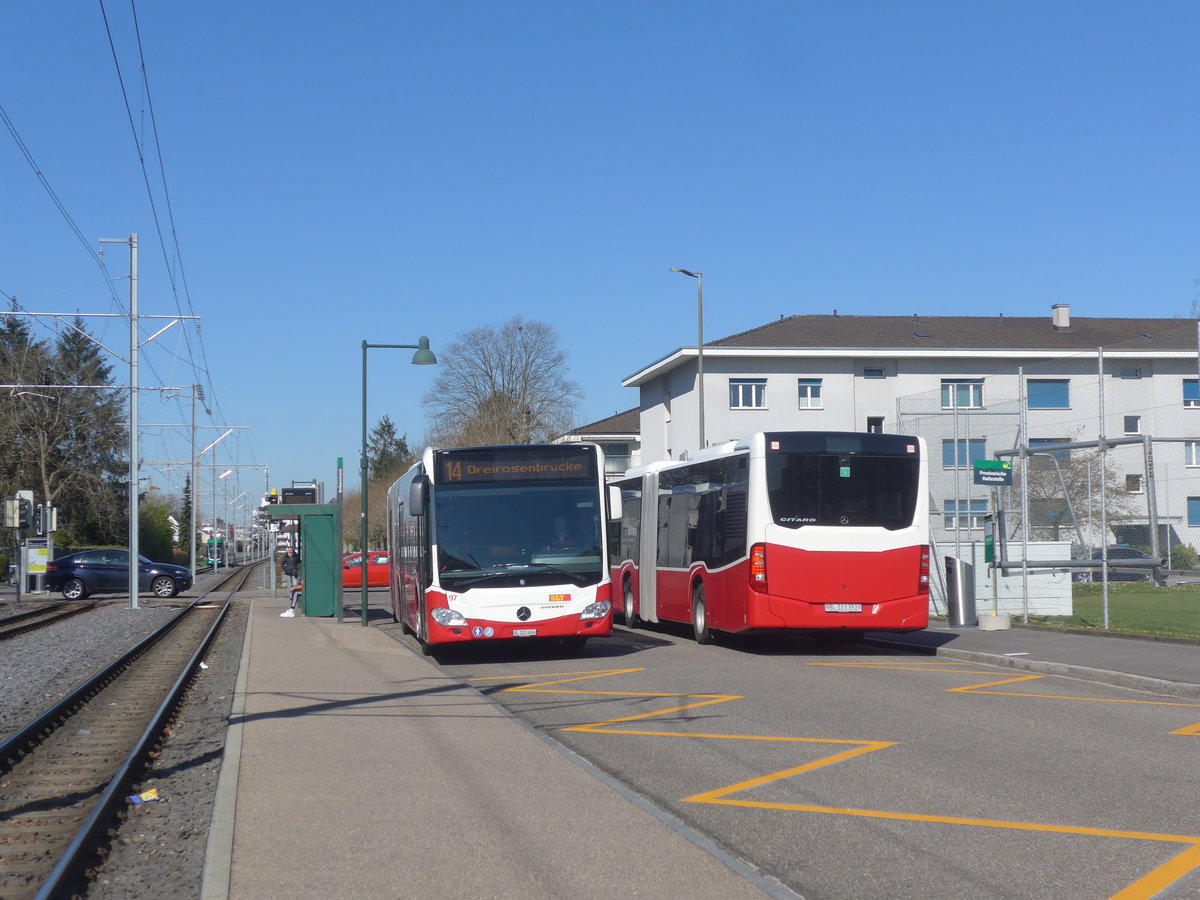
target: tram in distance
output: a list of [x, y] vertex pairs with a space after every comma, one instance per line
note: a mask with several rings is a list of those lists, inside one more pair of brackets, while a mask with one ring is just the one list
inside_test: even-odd
[[782, 630], [806, 631], [829, 643], [855, 644], [865, 631], [912, 631], [927, 628], [929, 595], [929, 528], [926, 445], [921, 437], [876, 433], [826, 432], [763, 432], [703, 450], [688, 462], [659, 462], [631, 469], [616, 484], [622, 495], [622, 517], [610, 527], [610, 571], [627, 626], [634, 627], [641, 621], [691, 623], [698, 643], [710, 643], [715, 631], [734, 633]]
[[609, 516], [620, 516], [620, 493], [605, 486], [603, 452], [595, 443], [426, 449], [421, 458], [388, 491], [388, 535], [391, 554], [390, 599], [394, 618], [418, 638], [426, 654], [433, 646], [455, 642], [517, 638], [554, 638], [577, 650], [591, 637], [612, 634], [612, 599], [606, 546]]

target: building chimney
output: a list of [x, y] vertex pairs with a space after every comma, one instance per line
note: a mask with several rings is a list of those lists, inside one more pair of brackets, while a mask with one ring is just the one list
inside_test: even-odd
[[1070, 328], [1070, 308], [1069, 304], [1054, 304], [1052, 307], [1052, 322], [1054, 330], [1066, 330]]

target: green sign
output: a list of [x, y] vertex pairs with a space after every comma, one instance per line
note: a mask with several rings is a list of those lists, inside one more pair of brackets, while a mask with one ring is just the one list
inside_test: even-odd
[[973, 484], [996, 487], [1012, 485], [1012, 465], [1010, 461], [1004, 460], [975, 460], [973, 464], [974, 477]]
[[984, 517], [983, 534], [984, 532], [984, 563], [993, 563], [995, 559], [994, 538], [994, 527], [993, 516], [989, 514]]
[[975, 460], [972, 465], [975, 469], [994, 470], [1010, 470], [1012, 465], [1011, 461], [1005, 460]]

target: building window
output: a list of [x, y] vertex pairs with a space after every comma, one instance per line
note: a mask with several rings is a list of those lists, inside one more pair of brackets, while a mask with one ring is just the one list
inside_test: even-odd
[[884, 433], [884, 417], [867, 417], [866, 429], [868, 433]]
[[1063, 379], [1030, 379], [1027, 383], [1027, 404], [1029, 409], [1064, 409], [1069, 408], [1069, 380]]
[[1140, 474], [1130, 474], [1126, 476], [1126, 488], [1127, 492], [1137, 494], [1143, 493], [1142, 478], [1144, 477]]
[[1140, 424], [1140, 416], [1134, 415], [1128, 415], [1123, 417], [1124, 425], [1124, 433], [1127, 435], [1136, 435], [1141, 433]]
[[1142, 377], [1140, 368], [1136, 367], [1126, 367], [1119, 369], [1119, 378], [1124, 379], [1139, 379]]
[[1189, 497], [1187, 500], [1187, 515], [1188, 525], [1192, 527], [1200, 527], [1200, 497]]
[[885, 379], [885, 373], [883, 367], [869, 367], [864, 368], [863, 375], [864, 379]]
[[609, 442], [600, 445], [605, 457], [605, 474], [622, 474], [630, 467], [631, 457], [631, 445], [623, 442]]
[[985, 498], [981, 500], [963, 500], [957, 501], [957, 515], [956, 511], [956, 501], [950, 500], [944, 501], [944, 527], [948, 530], [968, 529], [975, 530], [982, 530], [984, 523], [984, 518], [987, 514], [988, 502]]
[[798, 379], [798, 405], [800, 409], [813, 408], [822, 408], [822, 398], [821, 393], [822, 379], [805, 379]]
[[730, 409], [766, 409], [765, 396], [766, 379], [730, 379], [729, 383], [730, 403]]
[[1200, 441], [1187, 441], [1184, 443], [1185, 455], [1185, 465], [1189, 467], [1200, 467]]
[[[1031, 450], [1043, 447], [1061, 444], [1070, 442], [1064, 438], [1029, 438], [1029, 446]], [[1068, 461], [1071, 456], [1071, 450], [1068, 448], [1049, 451], [1042, 450], [1041, 453], [1047, 456], [1051, 455], [1060, 462]]]
[[942, 379], [941, 384], [941, 407], [946, 409], [957, 408], [983, 408], [983, 402], [982, 394], [983, 379]]
[[1184, 407], [1200, 408], [1200, 379], [1184, 379], [1183, 384], [1183, 403]]
[[954, 468], [971, 467], [973, 460], [981, 460], [986, 458], [986, 443], [984, 439], [960, 439], [956, 441], [952, 440], [942, 440], [943, 468]]

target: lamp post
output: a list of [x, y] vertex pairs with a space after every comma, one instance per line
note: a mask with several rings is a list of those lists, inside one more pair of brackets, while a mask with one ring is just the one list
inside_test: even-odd
[[698, 375], [697, 379], [698, 395], [698, 413], [699, 449], [701, 450], [705, 448], [704, 399], [703, 338], [702, 274], [681, 268], [670, 268], [669, 271], [681, 273], [697, 280], [698, 337]]
[[429, 348], [429, 338], [421, 336], [417, 345], [372, 344], [362, 340], [362, 417], [360, 471], [361, 487], [361, 532], [360, 553], [361, 575], [361, 623], [364, 627], [368, 625], [368, 581], [367, 576], [368, 506], [367, 408], [367, 350], [372, 348], [391, 349], [412, 349], [416, 351], [413, 355], [411, 363], [415, 365], [432, 365], [437, 363], [436, 357]]

